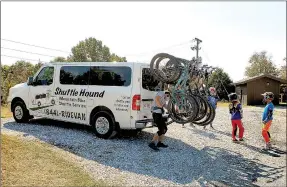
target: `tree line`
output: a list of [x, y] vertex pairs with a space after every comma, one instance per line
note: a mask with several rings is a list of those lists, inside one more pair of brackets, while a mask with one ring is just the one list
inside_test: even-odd
[[[112, 61], [121, 62], [127, 62], [126, 57], [121, 57], [115, 54], [116, 53], [111, 53], [109, 47], [103, 44], [103, 42], [92, 37], [91, 37], [79, 42], [76, 46], [71, 48], [71, 55], [64, 57], [58, 57], [54, 58], [51, 62], [114, 62]], [[11, 65], [1, 65], [1, 98], [2, 103], [5, 103], [7, 99], [9, 93], [9, 89], [15, 85], [27, 81], [28, 76], [34, 75], [43, 64], [41, 61], [34, 65], [30, 62], [20, 60]], [[270, 74], [281, 78], [286, 79], [286, 58], [284, 58], [285, 64], [278, 68], [277, 68], [272, 59], [272, 56], [268, 56], [266, 50], [261, 52], [256, 52], [250, 57], [248, 65], [245, 70], [245, 74], [247, 77], [251, 77], [262, 74]], [[229, 93], [234, 91], [234, 87], [231, 85], [232, 81], [227, 73], [221, 68], [219, 68], [209, 77], [208, 86], [212, 86], [216, 87], [218, 94], [221, 99], [228, 99], [226, 91]]]
[[[103, 42], [92, 37], [90, 37], [80, 42], [71, 49], [71, 55], [64, 57], [58, 57], [54, 58], [51, 62], [93, 62], [91, 61], [98, 62], [111, 62], [115, 61], [120, 62], [127, 62], [126, 57], [121, 57], [115, 54], [116, 53], [111, 53], [110, 48], [103, 44]], [[20, 60], [11, 65], [1, 65], [1, 103], [6, 103], [9, 92], [9, 89], [17, 84], [27, 81], [28, 77], [35, 74], [43, 64], [41, 61], [34, 65], [31, 62]]]

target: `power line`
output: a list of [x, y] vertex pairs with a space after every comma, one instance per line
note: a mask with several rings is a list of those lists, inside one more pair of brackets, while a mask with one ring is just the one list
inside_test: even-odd
[[45, 49], [50, 50], [61, 52], [68, 53], [69, 54], [72, 52], [69, 52], [57, 49], [49, 48], [41, 46], [30, 44], [21, 42], [8, 39], [1, 38], [1, 40], [10, 42], [15, 43], [16, 43], [29, 46], [41, 48]]
[[[11, 58], [15, 58], [18, 59], [31, 61], [35, 61], [40, 62], [38, 61], [42, 62], [46, 62], [44, 61], [32, 59], [23, 58], [21, 57], [11, 56], [3, 54], [0, 55], [3, 56]], [[47, 61], [46, 63], [48, 63]]]
[[185, 42], [173, 45], [168, 47], [156, 49], [149, 52], [144, 52], [136, 54], [127, 54], [123, 56], [142, 56], [146, 54], [149, 54], [153, 52], [157, 52], [159, 51], [168, 49], [181, 46], [191, 43], [191, 41], [186, 41], [188, 42]]
[[27, 51], [24, 51], [16, 49], [9, 48], [3, 47], [1, 47], [1, 48], [14, 51], [22, 52], [26, 53], [39, 55], [43, 56], [52, 57], [56, 58], [56, 56], [47, 55], [45, 54], [35, 53]]

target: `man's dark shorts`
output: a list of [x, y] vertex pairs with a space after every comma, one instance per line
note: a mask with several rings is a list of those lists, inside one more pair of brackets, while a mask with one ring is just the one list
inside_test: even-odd
[[156, 123], [158, 128], [158, 133], [157, 131], [158, 136], [160, 136], [166, 133], [167, 131], [166, 119], [162, 117], [162, 114], [157, 113], [153, 113], [154, 124], [155, 123]]

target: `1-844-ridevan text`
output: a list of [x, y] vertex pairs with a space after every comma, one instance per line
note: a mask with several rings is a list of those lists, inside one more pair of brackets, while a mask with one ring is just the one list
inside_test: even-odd
[[44, 109], [44, 112], [46, 115], [57, 116], [57, 117], [60, 116], [65, 118], [76, 119], [85, 121], [86, 119], [86, 114], [84, 113], [75, 112], [65, 111], [61, 111], [50, 109]]

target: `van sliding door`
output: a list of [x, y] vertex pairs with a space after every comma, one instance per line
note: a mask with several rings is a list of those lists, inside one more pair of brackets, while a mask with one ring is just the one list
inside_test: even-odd
[[83, 65], [65, 65], [59, 66], [58, 71], [58, 75], [56, 81], [58, 81], [55, 87], [54, 91], [57, 101], [57, 114], [56, 118], [62, 120], [84, 124], [88, 123], [87, 110], [87, 99], [89, 95], [88, 90], [89, 65], [83, 63]]
[[111, 111], [114, 116], [116, 121], [123, 127], [128, 125], [130, 127], [131, 94], [131, 90], [132, 86], [131, 81], [132, 69], [124, 64], [125, 63], [115, 65], [111, 63], [111, 65], [98, 65], [95, 63], [91, 63], [90, 78], [88, 92], [92, 94], [92, 96], [88, 97], [87, 112], [88, 117], [93, 109], [98, 106], [102, 106], [107, 108]]

